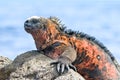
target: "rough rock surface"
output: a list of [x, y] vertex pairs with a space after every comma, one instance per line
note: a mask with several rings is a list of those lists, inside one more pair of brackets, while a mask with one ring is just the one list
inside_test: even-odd
[[[0, 56], [0, 80], [4, 80], [8, 75], [10, 73], [6, 71], [8, 70], [7, 69], [5, 70], [6, 67], [10, 65], [9, 64], [13, 63], [12, 62], [12, 60], [11, 60], [6, 57]], [[8, 74], [6, 74], [7, 72]]]
[[[56, 71], [56, 70], [55, 66], [51, 65], [50, 64], [50, 63], [56, 61], [54, 60], [53, 60], [41, 54], [43, 52], [38, 53], [40, 52], [34, 51], [30, 51], [25, 53], [24, 53], [16, 57], [16, 59], [10, 64], [6, 66], [1, 68], [0, 71], [0, 80], [84, 80], [82, 76], [81, 76], [76, 72], [72, 70], [70, 70], [66, 73], [65, 73], [60, 76], [58, 74]], [[0, 65], [1, 67], [1, 63]]]
[[2, 68], [7, 65], [12, 63], [12, 60], [11, 60], [6, 57], [0, 56], [0, 68]]

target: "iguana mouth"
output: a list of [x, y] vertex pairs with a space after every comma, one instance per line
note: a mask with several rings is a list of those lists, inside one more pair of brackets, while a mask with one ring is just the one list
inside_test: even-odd
[[24, 23], [24, 27], [26, 31], [30, 31], [32, 28], [28, 23]]

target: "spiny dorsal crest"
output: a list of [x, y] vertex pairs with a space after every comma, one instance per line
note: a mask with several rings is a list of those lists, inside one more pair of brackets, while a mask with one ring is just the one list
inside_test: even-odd
[[56, 17], [50, 16], [50, 18], [49, 19], [54, 22], [54, 23], [59, 24], [61, 23], [60, 19]]
[[56, 17], [50, 16], [49, 19], [53, 22], [58, 25], [58, 28], [62, 31], [64, 31], [66, 27], [65, 28], [64, 24], [62, 24], [60, 19]]

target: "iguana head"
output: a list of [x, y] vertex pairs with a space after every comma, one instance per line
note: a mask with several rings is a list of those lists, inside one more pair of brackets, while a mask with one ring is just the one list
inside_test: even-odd
[[57, 18], [54, 17], [46, 18], [35, 16], [33, 16], [29, 18], [25, 21], [24, 26], [25, 30], [32, 35], [35, 41], [37, 49], [38, 49], [43, 45], [50, 42], [50, 41], [54, 39], [57, 35], [58, 34], [60, 33], [58, 29], [60, 28], [58, 27], [60, 27], [58, 23]]

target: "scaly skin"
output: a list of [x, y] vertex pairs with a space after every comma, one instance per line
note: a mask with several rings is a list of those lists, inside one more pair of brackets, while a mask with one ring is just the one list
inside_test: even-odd
[[28, 19], [27, 20], [24, 25], [25, 26], [25, 30], [29, 33], [32, 34], [33, 38], [34, 38], [37, 49], [38, 50], [42, 50], [46, 56], [48, 56], [53, 59], [59, 59], [57, 60], [59, 61], [55, 62], [58, 72], [63, 73], [65, 69], [73, 68], [71, 69], [77, 69], [77, 72], [81, 74], [86, 80], [120, 80], [120, 73], [117, 67], [118, 64], [116, 63], [114, 58], [106, 48], [106, 47], [99, 45], [101, 44], [96, 42], [94, 38], [92, 38], [87, 35], [79, 34], [75, 34], [75, 32], [69, 32], [62, 30], [61, 25], [58, 21], [58, 19], [53, 17], [48, 18], [44, 18], [35, 16]]

